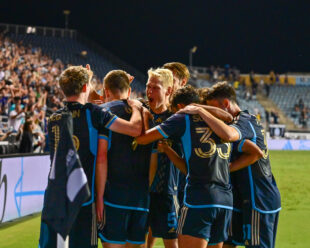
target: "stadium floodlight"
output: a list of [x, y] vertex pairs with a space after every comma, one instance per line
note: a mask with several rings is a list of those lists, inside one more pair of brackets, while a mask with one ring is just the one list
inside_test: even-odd
[[36, 33], [36, 28], [34, 27], [28, 26], [26, 30], [27, 35], [28, 34], [32, 34]]
[[192, 47], [189, 51], [189, 62], [190, 68], [192, 68], [193, 52], [194, 54], [197, 50], [197, 46]]
[[69, 21], [69, 16], [71, 12], [70, 10], [63, 10], [63, 14], [65, 15], [65, 29], [68, 29]]

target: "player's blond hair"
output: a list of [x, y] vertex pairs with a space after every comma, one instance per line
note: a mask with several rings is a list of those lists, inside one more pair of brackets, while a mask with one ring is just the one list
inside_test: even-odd
[[171, 71], [167, 69], [160, 68], [154, 69], [152, 68], [148, 70], [148, 77], [150, 78], [155, 77], [160, 80], [163, 84], [163, 87], [166, 89], [173, 86], [173, 75]]

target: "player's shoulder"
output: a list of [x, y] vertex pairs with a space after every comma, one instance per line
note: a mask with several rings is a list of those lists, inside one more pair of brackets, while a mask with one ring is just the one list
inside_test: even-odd
[[168, 120], [182, 121], [186, 119], [191, 119], [189, 118], [190, 116], [190, 115], [183, 113], [174, 113], [176, 114], [171, 113], [167, 119]]
[[65, 108], [61, 108], [57, 110], [50, 115], [49, 120], [50, 121], [60, 120], [63, 116], [70, 115], [71, 113], [68, 109], [67, 107], [63, 107]]
[[132, 108], [129, 105], [126, 100], [118, 100], [116, 101], [108, 102], [102, 105], [102, 109], [109, 111], [112, 113], [117, 115], [117, 116], [125, 118], [127, 115], [127, 117], [131, 116], [132, 112]]

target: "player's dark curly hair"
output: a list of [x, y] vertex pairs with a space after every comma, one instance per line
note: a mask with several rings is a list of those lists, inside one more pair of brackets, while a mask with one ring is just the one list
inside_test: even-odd
[[200, 103], [200, 101], [198, 93], [192, 86], [188, 85], [184, 87], [177, 90], [173, 95], [171, 101], [171, 107], [173, 108], [177, 108], [177, 104], [181, 104], [188, 105], [192, 103]]
[[209, 89], [207, 93], [203, 96], [203, 102], [205, 102], [208, 100], [218, 99], [222, 99], [226, 98], [233, 102], [237, 103], [237, 99], [235, 90], [234, 89], [231, 85], [226, 82], [218, 82]]

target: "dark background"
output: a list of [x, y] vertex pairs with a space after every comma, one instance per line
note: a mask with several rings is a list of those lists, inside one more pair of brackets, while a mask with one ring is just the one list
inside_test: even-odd
[[69, 21], [69, 28], [77, 29], [128, 63], [144, 72], [150, 67], [155, 67], [169, 61], [178, 61], [188, 64], [189, 49], [195, 45], [199, 48], [193, 57], [193, 65], [200, 66], [218, 65], [223, 67], [226, 63], [237, 67], [243, 72], [248, 72], [252, 69], [256, 72], [267, 73], [272, 69], [279, 73], [292, 72], [310, 72], [310, 1], [286, 0], [279, 1], [271, 0], [206, 0], [194, 1], [172, 0], [145, 0], [137, 1], [133, 0], [69, 1], [13, 1], [1, 1], [0, 10], [0, 22], [6, 23], [60, 27], [64, 27], [65, 18], [62, 12], [65, 8], [71, 10]]

